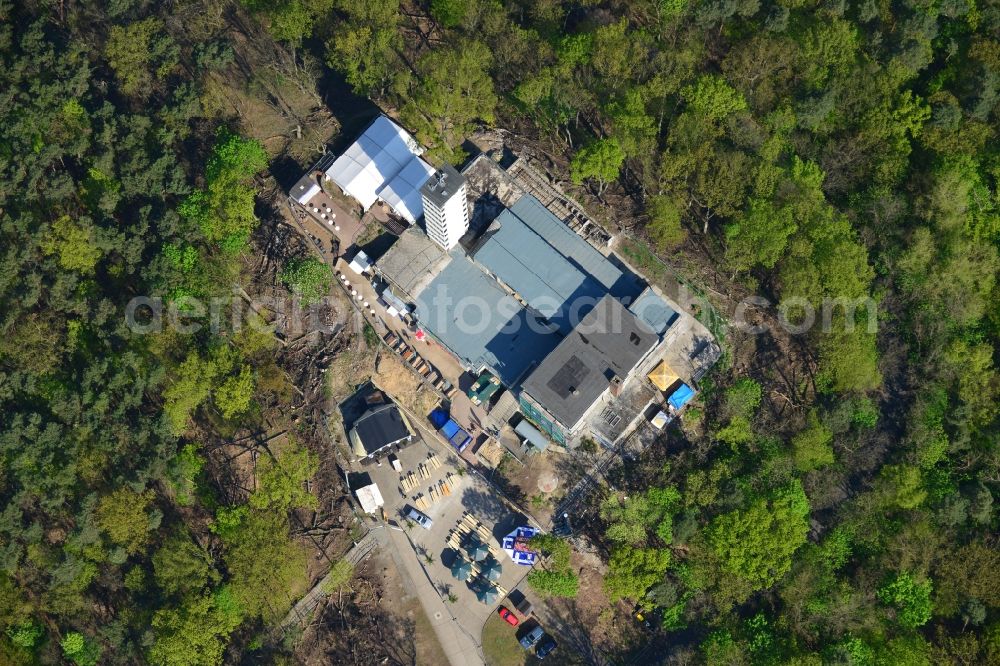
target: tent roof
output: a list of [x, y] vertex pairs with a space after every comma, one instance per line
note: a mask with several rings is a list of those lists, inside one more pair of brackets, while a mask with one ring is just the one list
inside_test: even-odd
[[404, 168], [422, 150], [411, 135], [385, 116], [380, 114], [362, 134], [325, 172], [342, 190], [359, 201], [366, 210], [372, 206], [378, 198], [378, 191]]
[[434, 173], [434, 169], [429, 164], [419, 157], [414, 156], [407, 163], [392, 179], [379, 190], [377, 194], [379, 198], [389, 204], [396, 213], [413, 225], [423, 214], [423, 207], [420, 189], [424, 182]]
[[371, 260], [365, 252], [360, 249], [349, 263], [349, 267], [354, 271], [359, 274], [370, 268], [372, 264]]
[[649, 380], [661, 391], [665, 392], [680, 378], [665, 361], [661, 361], [648, 375]]
[[363, 510], [367, 513], [374, 514], [380, 507], [384, 506], [384, 501], [377, 484], [374, 483], [356, 490], [356, 494]]
[[320, 193], [321, 189], [318, 183], [314, 182], [311, 173], [303, 177], [293, 188], [291, 195], [297, 202], [304, 205], [310, 201], [316, 194]]

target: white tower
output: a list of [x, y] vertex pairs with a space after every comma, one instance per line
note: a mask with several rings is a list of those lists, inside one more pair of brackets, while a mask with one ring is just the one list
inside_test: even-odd
[[469, 222], [465, 178], [450, 165], [446, 164], [427, 180], [421, 188], [421, 192], [427, 235], [447, 251], [455, 246], [469, 227]]

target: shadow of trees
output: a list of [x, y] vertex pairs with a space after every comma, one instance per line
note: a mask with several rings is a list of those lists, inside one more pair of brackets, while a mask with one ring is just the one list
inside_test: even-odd
[[507, 506], [495, 493], [468, 486], [462, 492], [461, 501], [468, 511], [483, 521], [499, 522], [507, 518], [511, 513]]
[[380, 606], [374, 592], [364, 588], [341, 600], [333, 597], [321, 607], [316, 617], [303, 634], [295, 650], [299, 663], [318, 664], [323, 663], [401, 666], [417, 666], [416, 625], [413, 620], [395, 615]]
[[560, 655], [559, 663], [582, 663], [591, 666], [611, 666], [612, 660], [595, 645], [591, 638], [591, 627], [582, 617], [575, 601], [569, 600], [563, 602], [548, 602], [549, 611], [546, 615], [546, 627], [556, 638], [560, 645], [552, 656]]

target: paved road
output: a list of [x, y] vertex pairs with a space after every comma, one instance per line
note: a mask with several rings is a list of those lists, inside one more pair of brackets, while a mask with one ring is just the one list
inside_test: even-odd
[[481, 666], [485, 664], [480, 643], [480, 637], [473, 636], [464, 629], [453, 614], [449, 604], [443, 599], [426, 574], [406, 534], [403, 531], [391, 528], [380, 532], [380, 537], [388, 542], [387, 549], [398, 569], [407, 581], [409, 587], [418, 597], [446, 655], [453, 666]]

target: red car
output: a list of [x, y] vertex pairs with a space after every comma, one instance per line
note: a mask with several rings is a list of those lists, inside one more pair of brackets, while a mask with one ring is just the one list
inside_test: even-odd
[[518, 618], [509, 610], [506, 607], [502, 606], [498, 609], [498, 614], [509, 624], [516, 627], [519, 623]]

